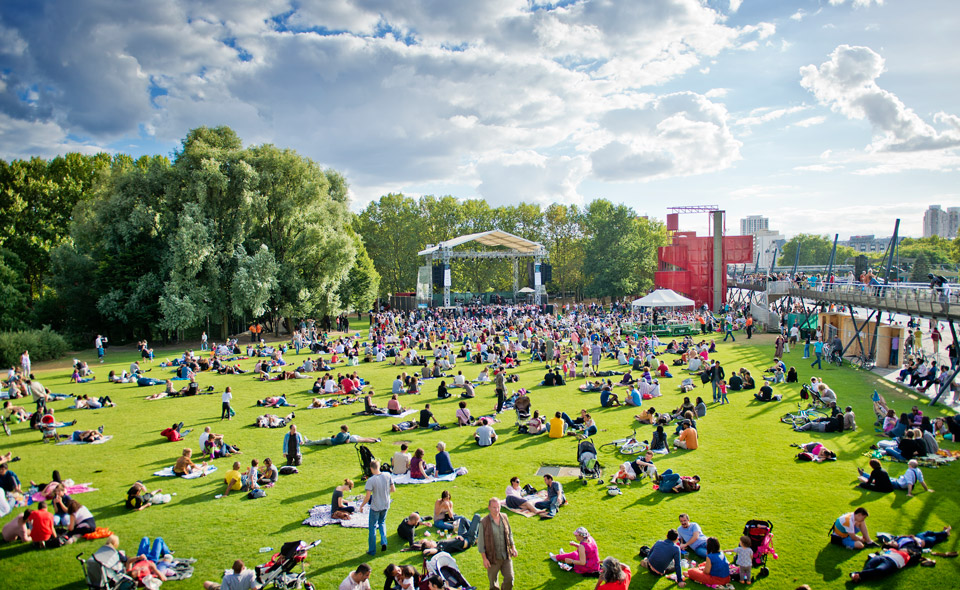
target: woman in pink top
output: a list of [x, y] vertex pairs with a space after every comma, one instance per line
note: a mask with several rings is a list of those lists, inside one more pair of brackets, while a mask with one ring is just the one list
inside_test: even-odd
[[576, 547], [576, 551], [556, 555], [552, 553], [549, 554], [551, 559], [561, 564], [572, 566], [572, 572], [579, 574], [597, 574], [600, 570], [600, 563], [598, 549], [596, 543], [589, 534], [585, 527], [579, 527], [574, 533], [576, 541], [569, 542], [571, 546]]

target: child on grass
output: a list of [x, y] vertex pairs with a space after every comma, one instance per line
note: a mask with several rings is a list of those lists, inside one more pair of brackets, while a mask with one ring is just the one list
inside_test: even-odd
[[745, 584], [751, 584], [751, 572], [753, 556], [752, 544], [749, 536], [745, 535], [740, 537], [740, 545], [732, 550], [725, 551], [725, 553], [732, 553], [736, 555], [735, 562], [739, 569], [740, 581]]
[[727, 396], [727, 386], [725, 380], [721, 379], [718, 384], [718, 388], [720, 392], [721, 396], [720, 395], [721, 405], [729, 403]]

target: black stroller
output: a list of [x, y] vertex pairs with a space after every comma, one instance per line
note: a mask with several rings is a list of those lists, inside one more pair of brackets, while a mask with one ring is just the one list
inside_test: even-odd
[[119, 552], [106, 545], [92, 554], [90, 558], [83, 560], [83, 552], [76, 556], [83, 570], [85, 581], [89, 590], [134, 590], [137, 586], [137, 582], [130, 576], [125, 573], [124, 563], [120, 559]]
[[602, 484], [602, 466], [597, 459], [597, 450], [592, 440], [587, 439], [579, 441], [577, 448], [577, 459], [580, 472], [579, 479], [586, 483], [586, 480], [591, 478], [599, 480], [597, 484]]
[[[320, 544], [320, 539], [310, 544], [299, 541], [283, 543], [279, 552], [273, 555], [270, 561], [265, 564], [255, 568], [257, 582], [264, 587], [270, 584], [275, 588], [281, 590], [292, 590], [296, 589], [315, 590], [314, 585], [306, 580], [304, 562], [310, 549]], [[295, 571], [298, 565], [300, 571]]]

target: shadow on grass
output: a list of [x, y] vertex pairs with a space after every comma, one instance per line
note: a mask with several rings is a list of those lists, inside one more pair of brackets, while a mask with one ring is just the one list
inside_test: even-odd
[[[814, 569], [823, 576], [823, 580], [826, 582], [834, 581], [842, 577], [843, 573], [840, 568], [840, 564], [856, 554], [852, 551], [828, 544], [816, 556]], [[845, 559], [841, 558], [844, 552], [850, 553]]]

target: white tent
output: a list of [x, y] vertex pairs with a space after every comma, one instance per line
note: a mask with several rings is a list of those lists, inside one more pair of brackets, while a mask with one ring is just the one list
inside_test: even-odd
[[692, 307], [696, 305], [694, 301], [681, 295], [670, 289], [658, 289], [643, 297], [632, 302], [632, 307]]

